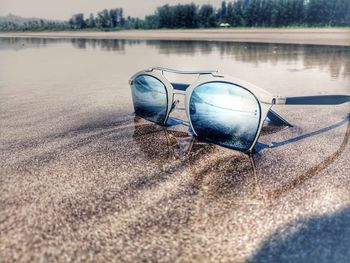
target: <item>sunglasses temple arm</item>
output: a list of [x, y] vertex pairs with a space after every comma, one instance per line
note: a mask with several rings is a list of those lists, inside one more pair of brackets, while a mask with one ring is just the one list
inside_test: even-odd
[[280, 105], [337, 105], [345, 103], [350, 102], [350, 95], [321, 95], [317, 96], [313, 96], [293, 97], [278, 97], [273, 100], [275, 100], [273, 104]]
[[[350, 95], [321, 95], [317, 96], [313, 96], [291, 97], [275, 97], [273, 104], [278, 105], [337, 105], [345, 103], [350, 102]], [[267, 116], [271, 122], [277, 125], [293, 127], [294, 126], [277, 114], [277, 113], [270, 109]]]

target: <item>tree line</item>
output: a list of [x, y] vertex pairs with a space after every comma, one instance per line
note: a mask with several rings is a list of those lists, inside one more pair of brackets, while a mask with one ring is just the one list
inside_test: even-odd
[[168, 5], [164, 5], [157, 8], [153, 15], [149, 15], [142, 19], [130, 17], [125, 17], [122, 7], [109, 10], [105, 9], [97, 13], [85, 18], [83, 13], [73, 15], [68, 21], [62, 22], [48, 22], [43, 20], [30, 22], [19, 25], [12, 23], [4, 23], [0, 24], [0, 31], [29, 31], [52, 30], [109, 30], [130, 29], [193, 28], [214, 28], [222, 25], [234, 27], [276, 27], [299, 26], [350, 26], [350, 0], [236, 0], [232, 1], [223, 1], [219, 9], [209, 4], [197, 5], [193, 3], [189, 4]]
[[350, 26], [350, 0], [237, 0], [235, 1], [222, 1], [220, 9], [215, 9], [212, 5], [206, 4], [199, 6], [192, 4], [171, 6], [167, 5], [162, 6], [157, 9], [154, 15], [146, 17], [145, 21], [152, 24], [147, 26], [154, 28], [205, 28], [216, 27], [222, 24], [228, 24], [233, 27], [275, 27], [298, 26]]

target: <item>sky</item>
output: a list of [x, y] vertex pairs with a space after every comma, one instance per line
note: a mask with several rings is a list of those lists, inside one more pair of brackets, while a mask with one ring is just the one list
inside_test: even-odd
[[145, 15], [152, 14], [157, 6], [160, 6], [164, 4], [169, 4], [171, 5], [181, 3], [189, 3], [193, 2], [197, 4], [205, 4], [209, 3], [218, 7], [222, 0], [142, 0], [144, 1], [136, 0], [0, 0], [0, 16], [5, 16], [11, 13], [12, 14], [27, 17], [34, 17], [58, 20], [68, 20], [73, 14], [80, 13], [87, 15], [90, 13], [96, 13], [104, 9], [116, 8], [123, 7], [125, 16], [130, 16], [143, 18]]

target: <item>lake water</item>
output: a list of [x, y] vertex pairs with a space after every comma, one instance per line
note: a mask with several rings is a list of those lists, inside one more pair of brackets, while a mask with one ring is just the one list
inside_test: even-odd
[[[258, 85], [276, 95], [291, 96], [327, 94], [350, 94], [350, 47], [219, 42], [179, 41], [146, 41], [78, 39], [0, 38], [0, 202], [1, 259], [14, 260], [101, 260], [122, 259], [132, 261], [148, 258], [167, 261], [182, 260], [208, 260], [212, 261], [279, 260], [283, 257], [291, 258], [301, 249], [306, 252], [297, 259], [316, 259], [313, 253], [317, 248], [320, 261], [326, 259], [328, 245], [343, 252], [328, 259], [347, 259], [350, 225], [348, 220], [350, 201], [349, 103], [336, 106], [282, 106], [274, 107], [277, 112], [296, 126], [289, 128], [265, 127], [259, 141], [258, 152], [251, 156], [199, 141], [191, 136], [183, 125], [164, 128], [134, 116], [128, 79], [137, 71], [157, 65], [186, 70], [197, 69], [218, 69], [222, 72]], [[315, 240], [327, 240], [318, 244]]]

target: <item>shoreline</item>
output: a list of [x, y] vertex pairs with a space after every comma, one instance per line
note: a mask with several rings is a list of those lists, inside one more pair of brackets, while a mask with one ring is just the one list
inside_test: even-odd
[[0, 33], [0, 37], [13, 37], [48, 38], [59, 38], [114, 39], [139, 40], [183, 40], [212, 41], [245, 42], [268, 43], [295, 44], [333, 45], [350, 46], [350, 28], [313, 28], [291, 29], [278, 29], [274, 28], [270, 29], [255, 29], [194, 29], [154, 30], [128, 30], [108, 32], [82, 31], [37, 32], [22, 32]]

